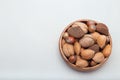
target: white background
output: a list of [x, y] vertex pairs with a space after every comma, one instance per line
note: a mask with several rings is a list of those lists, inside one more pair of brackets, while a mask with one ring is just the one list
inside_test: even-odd
[[[119, 0], [0, 0], [0, 80], [33, 80], [31, 79], [36, 80], [38, 79], [43, 80], [120, 80], [120, 47], [120, 4]], [[58, 41], [61, 33], [64, 28], [71, 22], [78, 19], [84, 19], [82, 18], [87, 19], [85, 18], [96, 20], [104, 23], [109, 26], [109, 30], [113, 39], [113, 49], [112, 54], [106, 64], [102, 67], [95, 71], [91, 72], [78, 72], [72, 69], [68, 66], [66, 64], [62, 58], [59, 52], [58, 45]]]

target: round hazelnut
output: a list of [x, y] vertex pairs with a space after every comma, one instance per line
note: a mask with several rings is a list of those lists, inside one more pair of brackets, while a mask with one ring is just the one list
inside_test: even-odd
[[104, 59], [104, 57], [103, 53], [99, 52], [97, 53], [96, 53], [94, 57], [93, 56], [93, 60], [97, 63], [101, 63]]
[[65, 39], [67, 43], [74, 43], [75, 41], [74, 37], [68, 37]]
[[81, 57], [84, 59], [88, 60], [93, 58], [95, 53], [96, 52], [90, 49], [86, 49], [81, 52]]
[[76, 61], [76, 56], [73, 55], [69, 57], [70, 64], [71, 63], [75, 63]]
[[96, 26], [94, 25], [90, 25], [88, 29], [90, 33], [91, 31], [91, 33], [94, 32], [95, 32], [96, 28]]
[[87, 25], [90, 26], [91, 25], [95, 25], [95, 21], [89, 20], [88, 22], [87, 20]]
[[63, 35], [63, 37], [65, 40], [68, 36], [69, 38], [69, 35], [66, 31]]

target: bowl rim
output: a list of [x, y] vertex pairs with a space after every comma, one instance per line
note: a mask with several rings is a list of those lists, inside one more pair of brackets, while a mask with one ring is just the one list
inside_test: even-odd
[[[65, 27], [60, 36], [59, 41], [59, 45], [58, 43], [59, 47], [59, 50], [62, 57], [67, 64], [72, 68], [78, 71], [88, 71], [95, 70], [102, 66], [108, 59], [110, 56], [109, 56], [103, 60], [100, 64], [97, 65], [92, 67], [88, 67], [82, 68], [78, 67], [75, 65], [69, 62], [65, 55], [64, 54], [63, 50], [62, 49], [61, 40], [62, 42], [62, 37], [64, 33], [73, 23], [77, 22], [90, 21], [95, 21], [97, 24], [101, 22], [99, 22], [94, 20], [88, 19], [79, 19], [77, 20], [72, 22], [68, 25]], [[110, 44], [112, 48], [112, 39], [110, 34], [109, 32], [110, 40]], [[110, 54], [111, 56], [112, 49], [111, 47], [111, 51]]]

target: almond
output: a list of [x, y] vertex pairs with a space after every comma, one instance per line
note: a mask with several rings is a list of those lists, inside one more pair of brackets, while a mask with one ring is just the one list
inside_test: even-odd
[[99, 52], [97, 53], [96, 53], [94, 57], [93, 56], [93, 60], [97, 63], [101, 63], [104, 59], [104, 57], [103, 53]]
[[80, 58], [80, 56], [77, 56], [76, 66], [83, 68], [88, 66], [88, 61]]
[[106, 42], [106, 36], [102, 35], [101, 35], [97, 38], [97, 42], [101, 49], [102, 48], [105, 46]]
[[73, 45], [66, 43], [63, 45], [63, 51], [66, 57], [68, 57], [72, 55], [74, 55], [74, 50]]
[[74, 50], [77, 55], [81, 54], [80, 53], [81, 47], [79, 43], [77, 42], [75, 42], [74, 45]]
[[97, 32], [95, 32], [91, 34], [94, 40], [96, 41], [100, 34]]
[[109, 44], [107, 45], [106, 46], [103, 50], [103, 53], [105, 57], [108, 57], [111, 53], [111, 47], [113, 47]]
[[84, 49], [82, 53], [81, 51], [81, 57], [84, 59], [88, 60], [93, 58], [95, 53], [96, 52], [90, 49], [85, 49], [85, 51]]

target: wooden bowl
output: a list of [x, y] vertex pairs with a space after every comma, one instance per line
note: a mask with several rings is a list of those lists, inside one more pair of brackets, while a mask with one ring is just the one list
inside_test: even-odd
[[[97, 66], [89, 67], [81, 68], [77, 66], [76, 65], [69, 62], [69, 61], [64, 54], [64, 53], [62, 49], [61, 40], [62, 42], [62, 37], [64, 33], [74, 22], [78, 22], [78, 21], [82, 22], [86, 22], [89, 21], [89, 19], [79, 19], [81, 20], [77, 20], [71, 23], [65, 28], [61, 34], [60, 38], [59, 39], [59, 47], [60, 53], [65, 62], [72, 68], [78, 71], [90, 71], [98, 69], [100, 67], [106, 62], [109, 57], [105, 58], [102, 62], [96, 65]], [[110, 39], [110, 44], [112, 47], [112, 39], [109, 33]], [[95, 21], [96, 22], [96, 24], [100, 22]], [[92, 21], [93, 21], [95, 20], [91, 20]]]

